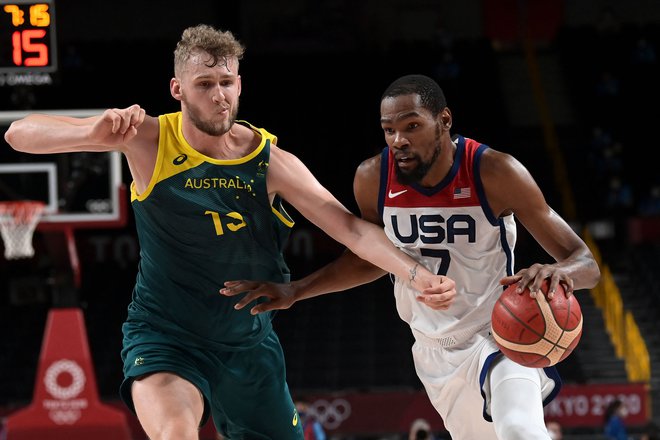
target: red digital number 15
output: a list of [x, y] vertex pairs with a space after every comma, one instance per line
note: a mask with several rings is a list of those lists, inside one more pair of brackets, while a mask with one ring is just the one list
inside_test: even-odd
[[[33, 42], [33, 40], [42, 38], [46, 35], [46, 31], [42, 29], [29, 29], [31, 30], [16, 31], [12, 34], [13, 56], [13, 61], [16, 66], [46, 66], [48, 63], [48, 49], [46, 44]], [[37, 55], [23, 59], [23, 52], [36, 52]]]

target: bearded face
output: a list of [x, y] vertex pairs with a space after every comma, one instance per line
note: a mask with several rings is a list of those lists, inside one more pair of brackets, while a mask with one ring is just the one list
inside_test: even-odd
[[417, 163], [415, 167], [404, 170], [400, 168], [399, 164], [395, 160], [395, 172], [397, 179], [401, 184], [408, 185], [415, 183], [420, 183], [427, 174], [440, 155], [441, 151], [440, 130], [440, 125], [436, 123], [434, 140], [430, 146], [432, 152], [431, 157], [425, 160], [416, 152], [411, 152], [407, 153], [410, 158], [414, 159]]
[[170, 84], [172, 95], [182, 103], [182, 110], [189, 124], [200, 132], [215, 137], [224, 135], [231, 129], [236, 119], [241, 88], [241, 82], [238, 73], [239, 62], [235, 57], [215, 58], [205, 52], [199, 51], [192, 55], [177, 68], [177, 77], [172, 79]]
[[195, 127], [202, 132], [212, 136], [219, 136], [228, 132], [235, 122], [238, 111], [238, 102], [233, 106], [228, 117], [220, 117], [217, 112], [208, 117], [204, 118], [204, 113], [200, 107], [187, 98], [186, 94], [182, 94], [182, 100], [188, 111], [188, 116]]

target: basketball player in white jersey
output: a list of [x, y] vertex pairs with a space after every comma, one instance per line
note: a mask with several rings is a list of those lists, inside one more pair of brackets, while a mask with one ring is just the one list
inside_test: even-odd
[[[383, 226], [390, 240], [433, 272], [451, 277], [456, 285], [457, 296], [434, 304], [419, 303], [405, 280], [396, 279], [394, 289], [398, 313], [410, 326], [415, 339], [412, 351], [417, 374], [454, 440], [550, 440], [543, 418], [543, 406], [558, 393], [561, 383], [555, 368], [535, 369], [518, 365], [501, 354], [489, 332], [491, 311], [504, 286], [517, 282], [520, 293], [528, 286], [532, 295], [538, 294], [543, 280], [550, 279], [548, 298], [553, 297], [560, 282], [568, 295], [579, 289], [592, 288], [599, 281], [600, 271], [588, 247], [570, 227], [547, 203], [540, 189], [526, 168], [512, 156], [462, 136], [451, 137], [452, 115], [441, 89], [435, 81], [423, 75], [408, 75], [395, 80], [384, 93], [381, 102], [381, 123], [387, 145], [382, 153], [363, 162], [357, 170], [354, 181], [354, 192], [363, 218]], [[227, 283], [221, 294], [230, 295], [250, 291], [235, 307], [242, 308], [261, 296], [271, 300], [252, 307], [252, 313], [289, 307], [296, 301], [331, 292], [344, 290], [376, 279], [383, 275], [383, 271], [347, 252], [337, 260], [303, 279], [287, 284], [240, 281]], [[535, 264], [514, 274], [516, 218], [556, 262], [552, 264]]]

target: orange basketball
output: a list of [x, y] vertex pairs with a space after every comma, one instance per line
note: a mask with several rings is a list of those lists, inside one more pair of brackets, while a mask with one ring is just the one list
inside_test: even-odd
[[[538, 294], [532, 299], [527, 288], [521, 295], [515, 292], [517, 285], [513, 284], [506, 288], [494, 306], [491, 325], [493, 335], [502, 353], [519, 364], [530, 367], [546, 367], [554, 365], [566, 358], [578, 344], [582, 331], [583, 319], [580, 306], [574, 295], [567, 298], [560, 283], [552, 300], [548, 301], [545, 295]], [[542, 292], [547, 292], [549, 281], [545, 280], [541, 288]]]

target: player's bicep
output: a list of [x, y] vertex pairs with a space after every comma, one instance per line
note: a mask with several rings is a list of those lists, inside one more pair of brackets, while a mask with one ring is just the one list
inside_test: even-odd
[[525, 217], [529, 214], [539, 212], [537, 211], [547, 204], [543, 193], [525, 166], [512, 156], [490, 149], [483, 154], [480, 171], [482, 181], [488, 204], [497, 218], [513, 213], [520, 218]]
[[560, 260], [569, 256], [580, 244], [579, 238], [562, 217], [557, 214], [548, 204], [541, 189], [536, 182], [529, 171], [517, 160], [511, 156], [498, 153], [489, 159], [495, 159], [488, 162], [487, 172], [481, 174], [489, 203], [495, 214], [499, 216], [513, 213], [517, 219], [542, 247], [556, 260]]

